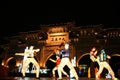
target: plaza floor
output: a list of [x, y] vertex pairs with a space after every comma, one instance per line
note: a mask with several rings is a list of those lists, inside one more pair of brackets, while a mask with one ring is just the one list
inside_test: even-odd
[[[49, 77], [41, 77], [38, 79], [34, 77], [24, 77], [26, 78], [18, 77], [0, 77], [0, 80], [57, 80], [57, 78]], [[80, 78], [79, 76], [79, 80], [97, 80], [94, 78]], [[61, 80], [74, 80], [76, 79], [71, 79], [67, 77], [63, 77], [63, 79]], [[101, 80], [113, 80], [111, 79], [101, 78], [103, 79], [98, 79]], [[119, 78], [119, 80], [120, 80], [120, 79]]]

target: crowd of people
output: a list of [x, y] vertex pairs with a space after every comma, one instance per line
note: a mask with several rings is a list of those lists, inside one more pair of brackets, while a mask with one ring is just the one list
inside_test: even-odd
[[[65, 76], [66, 74], [66, 77], [69, 77], [69, 74], [66, 72], [65, 72], [63, 68], [66, 66], [68, 67], [70, 71], [73, 75], [74, 77], [72, 78], [75, 78], [77, 80], [79, 79], [79, 77], [74, 67], [71, 62], [69, 57], [70, 57], [71, 52], [69, 48], [70, 46], [70, 44], [68, 43], [63, 43], [59, 46], [62, 46], [63, 44], [64, 48], [65, 49], [61, 49], [60, 47], [54, 50], [54, 52], [56, 56], [56, 60], [54, 60], [50, 58], [49, 60], [51, 60], [51, 61], [56, 63], [56, 65], [52, 70], [53, 77], [56, 77], [55, 74], [56, 69], [58, 73], [58, 79], [62, 80], [60, 79], [62, 79], [62, 72]], [[108, 59], [112, 58], [108, 55], [106, 53], [104, 49], [105, 48], [100, 49], [98, 53], [98, 49], [95, 47], [93, 47], [90, 52], [90, 58], [93, 63], [96, 62], [98, 63], [99, 67], [99, 68], [94, 67], [96, 68], [95, 71], [94, 75], [96, 79], [98, 79], [102, 77], [100, 76], [104, 68], [106, 68], [111, 76], [112, 79], [114, 80], [118, 80], [115, 76], [114, 72], [111, 67], [107, 61], [107, 59]], [[16, 53], [16, 55], [20, 55], [24, 56], [23, 59], [23, 63], [22, 70], [21, 70], [23, 78], [26, 76], [25, 73], [27, 67], [30, 63], [34, 63], [32, 64], [35, 65], [36, 69], [36, 78], [39, 78], [39, 75], [40, 67], [38, 63], [35, 58], [35, 54], [34, 53], [41, 51], [38, 49], [34, 49], [33, 50], [34, 46], [30, 46], [30, 48], [28, 47], [26, 47], [24, 53], [20, 54], [21, 53]], [[0, 66], [0, 76], [8, 76], [8, 68], [1, 65]], [[2, 65], [2, 60], [0, 60], [0, 61]], [[90, 70], [92, 71], [91, 67]]]

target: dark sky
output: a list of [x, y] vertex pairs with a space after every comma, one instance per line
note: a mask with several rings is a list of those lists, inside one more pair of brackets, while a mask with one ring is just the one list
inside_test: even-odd
[[[9, 3], [3, 6], [2, 5], [0, 17], [1, 23], [0, 28], [0, 35], [7, 36], [13, 34], [17, 34], [15, 33], [26, 31], [39, 29], [40, 28], [39, 25], [42, 24], [51, 24], [62, 23], [71, 21], [75, 21], [77, 25], [77, 26], [90, 25], [102, 24], [106, 26], [107, 27], [120, 27], [120, 23], [119, 2], [112, 1], [106, 2], [102, 1], [90, 2], [91, 1], [87, 2], [88, 1], [81, 2], [83, 1], [79, 2], [64, 3], [60, 2], [56, 2], [52, 3], [47, 2], [44, 4], [43, 4], [39, 2], [7, 2]], [[7, 32], [6, 30], [7, 28]]]

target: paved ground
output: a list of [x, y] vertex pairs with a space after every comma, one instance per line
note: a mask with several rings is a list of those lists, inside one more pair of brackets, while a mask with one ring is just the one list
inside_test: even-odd
[[[47, 77], [41, 77], [38, 79], [37, 79], [34, 77], [24, 77], [26, 78], [18, 77], [0, 77], [0, 80], [57, 80], [57, 78]], [[97, 80], [94, 78], [79, 78], [79, 80]], [[66, 77], [62, 77], [64, 78], [61, 80], [76, 80], [74, 79], [70, 79]], [[98, 79], [101, 80], [110, 80], [112, 79], [108, 79], [102, 78], [104, 79]], [[120, 79], [119, 78], [119, 80], [120, 80]]]

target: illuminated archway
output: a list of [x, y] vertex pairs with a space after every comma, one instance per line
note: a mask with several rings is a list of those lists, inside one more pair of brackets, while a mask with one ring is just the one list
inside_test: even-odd
[[77, 59], [77, 66], [79, 66], [79, 62], [82, 58], [83, 57], [87, 55], [89, 55], [89, 53], [86, 53], [84, 54]]
[[8, 62], [15, 57], [11, 57], [6, 60], [6, 64], [4, 65], [8, 66]]
[[79, 76], [84, 77], [88, 77], [88, 69], [90, 66], [91, 61], [89, 53], [85, 53], [83, 54], [79, 57], [77, 61], [77, 65], [79, 69]]
[[113, 56], [119, 56], [120, 58], [120, 54], [114, 54], [112, 56], [111, 54], [111, 58]]
[[[118, 71], [120, 70], [120, 54], [113, 54], [113, 55], [111, 55], [111, 59], [109, 60], [109, 63], [111, 67], [113, 70], [114, 71], [116, 77], [120, 77], [120, 74], [118, 74]], [[120, 73], [120, 72], [119, 73]]]
[[51, 59], [56, 60], [56, 55], [54, 54], [50, 54], [47, 58], [45, 62], [45, 65], [48, 70], [48, 72], [46, 72], [50, 75], [48, 76], [52, 76], [52, 70], [55, 66], [56, 64], [48, 59], [53, 58]]
[[[45, 65], [47, 68], [50, 68], [55, 66], [55, 63], [51, 62], [49, 59], [51, 58], [55, 60], [56, 60], [56, 55], [52, 54], [48, 56], [46, 60]], [[50, 64], [50, 65], [49, 66], [49, 64]]]
[[46, 64], [50, 57], [55, 56], [54, 54], [50, 54], [45, 60], [45, 67], [46, 65]]

